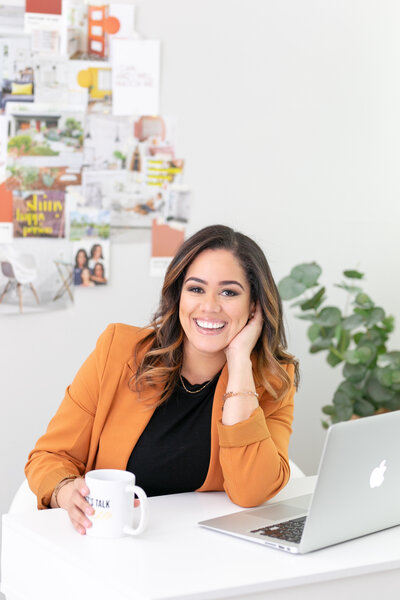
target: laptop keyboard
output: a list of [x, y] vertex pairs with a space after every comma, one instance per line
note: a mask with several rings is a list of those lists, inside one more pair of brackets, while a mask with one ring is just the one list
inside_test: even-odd
[[306, 516], [298, 518], [253, 530], [250, 533], [254, 533], [296, 543], [300, 543], [301, 538], [306, 519]]

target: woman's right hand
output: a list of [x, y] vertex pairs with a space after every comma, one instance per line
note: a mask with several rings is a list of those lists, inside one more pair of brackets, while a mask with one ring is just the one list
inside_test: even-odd
[[90, 515], [94, 514], [94, 510], [85, 498], [90, 493], [84, 478], [79, 477], [62, 486], [57, 495], [57, 500], [59, 507], [64, 509], [67, 511], [72, 524], [78, 533], [85, 535], [87, 528], [91, 527], [92, 524], [86, 515]]

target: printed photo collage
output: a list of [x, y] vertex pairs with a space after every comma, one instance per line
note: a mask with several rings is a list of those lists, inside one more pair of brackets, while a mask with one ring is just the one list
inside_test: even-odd
[[[191, 194], [184, 182], [184, 160], [176, 155], [177, 118], [159, 115], [160, 41], [140, 40], [134, 29], [134, 6], [114, 3], [100, 7], [65, 0], [58, 8], [54, 1], [51, 14], [35, 13], [33, 0], [21, 18], [26, 35], [0, 37], [0, 70], [1, 74], [0, 107], [0, 314], [61, 309], [71, 304], [75, 288], [104, 286], [111, 284], [110, 259], [112, 244], [136, 243], [139, 229], [152, 231], [150, 276], [162, 276], [178, 245], [182, 242], [190, 211]], [[52, 52], [43, 46], [52, 43]]]

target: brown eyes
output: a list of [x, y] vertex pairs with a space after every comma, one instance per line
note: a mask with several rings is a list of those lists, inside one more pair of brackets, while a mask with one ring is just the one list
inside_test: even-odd
[[[191, 292], [195, 294], [201, 294], [205, 293], [204, 289], [198, 286], [192, 286], [187, 288], [186, 287], [186, 291]], [[223, 296], [228, 297], [233, 297], [238, 295], [238, 294], [235, 290], [229, 289], [224, 289], [219, 293]]]

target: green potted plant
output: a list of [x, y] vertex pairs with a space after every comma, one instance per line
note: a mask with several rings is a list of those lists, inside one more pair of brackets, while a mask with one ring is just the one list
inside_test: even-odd
[[279, 281], [278, 288], [282, 299], [286, 301], [297, 299], [290, 305], [300, 310], [296, 317], [310, 322], [307, 332], [311, 353], [325, 352], [328, 364], [332, 367], [342, 366], [343, 379], [334, 393], [332, 403], [321, 408], [328, 419], [321, 422], [326, 429], [329, 424], [388, 411], [400, 410], [400, 351], [388, 351], [387, 344], [390, 335], [394, 330], [394, 317], [386, 315], [385, 310], [375, 304], [360, 286], [360, 282], [365, 276], [357, 270], [347, 270], [343, 272], [344, 280], [334, 285], [347, 293], [343, 308], [326, 304], [327, 298], [326, 288], [318, 282], [322, 272], [321, 268], [316, 262], [296, 265], [291, 271], [290, 275]]
[[117, 150], [113, 152], [113, 154], [115, 158], [121, 162], [121, 168], [124, 169], [126, 168], [126, 155], [124, 155], [121, 151]]

